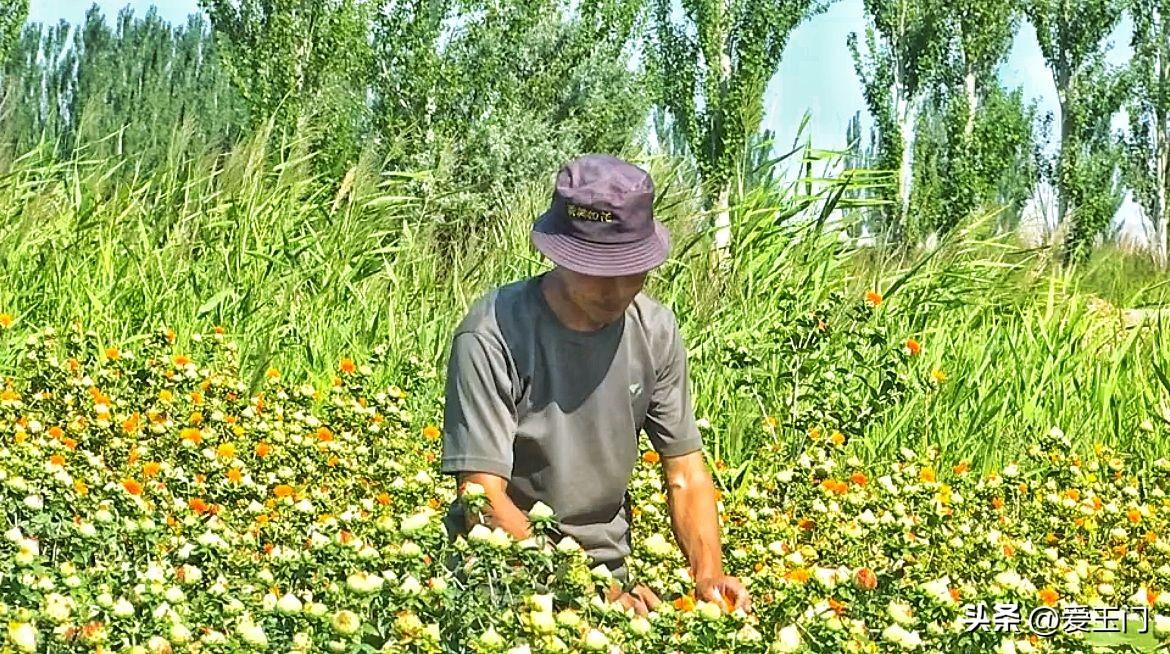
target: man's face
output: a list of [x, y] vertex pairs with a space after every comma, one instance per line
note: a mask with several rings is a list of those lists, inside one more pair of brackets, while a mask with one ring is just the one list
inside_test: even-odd
[[565, 283], [566, 291], [573, 303], [584, 311], [592, 322], [609, 324], [621, 317], [623, 313], [643, 287], [647, 273], [615, 277], [600, 277], [581, 274], [561, 267], [561, 274]]

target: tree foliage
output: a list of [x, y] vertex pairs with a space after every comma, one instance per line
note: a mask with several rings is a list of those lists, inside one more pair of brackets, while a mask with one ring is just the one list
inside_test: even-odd
[[323, 151], [322, 164], [331, 169], [347, 164], [356, 156], [367, 117], [365, 109], [365, 92], [371, 53], [369, 41], [370, 4], [361, 0], [199, 0], [220, 39], [222, 61], [249, 109], [253, 125], [272, 120], [279, 130], [289, 130], [304, 116], [312, 116], [320, 135], [314, 146]]
[[37, 24], [25, 25], [3, 69], [7, 84], [7, 108], [0, 120], [0, 144], [23, 151], [43, 139], [65, 153], [84, 146], [93, 154], [134, 154], [133, 164], [145, 168], [165, 156], [168, 148], [189, 146], [172, 142], [177, 128], [191, 147], [224, 145], [236, 139], [243, 125], [243, 107], [221, 66], [205, 19], [193, 14], [185, 26], [173, 28], [153, 9], [138, 19], [128, 7], [117, 14], [111, 26], [95, 5], [72, 34], [67, 22], [47, 27]]
[[1060, 105], [1060, 148], [1055, 165], [1055, 184], [1058, 194], [1058, 220], [1062, 225], [1067, 220], [1063, 257], [1066, 262], [1082, 259], [1087, 255], [1093, 240], [1108, 227], [1120, 202], [1117, 174], [1119, 155], [1110, 131], [1110, 120], [1121, 104], [1125, 93], [1124, 77], [1105, 64], [1103, 42], [1116, 26], [1125, 7], [1125, 0], [1026, 0], [1024, 7], [1026, 14], [1035, 27], [1039, 46], [1054, 80]]
[[896, 239], [904, 234], [912, 189], [913, 144], [916, 119], [925, 93], [940, 75], [947, 46], [946, 22], [941, 0], [921, 0], [914, 2], [899, 0], [864, 0], [866, 19], [864, 50], [860, 47], [857, 33], [850, 33], [847, 43], [854, 60], [855, 70], [862, 84], [866, 104], [874, 120], [878, 143], [877, 163], [882, 168], [900, 171], [897, 185], [889, 188], [886, 198], [889, 202], [883, 228]]
[[654, 70], [658, 101], [681, 131], [699, 169], [708, 201], [727, 186], [744, 156], [749, 138], [758, 130], [763, 117], [763, 97], [767, 84], [775, 72], [792, 30], [806, 19], [825, 10], [829, 3], [816, 0], [681, 0], [684, 18], [682, 25], [672, 20], [672, 0], [656, 0], [650, 60]]
[[1170, 209], [1167, 205], [1170, 194], [1170, 68], [1170, 0], [1133, 0], [1133, 32], [1131, 42], [1133, 53], [1128, 72], [1133, 85], [1127, 106], [1129, 118], [1129, 132], [1126, 138], [1126, 181], [1153, 227], [1153, 245], [1159, 264], [1168, 265], [1168, 248]]
[[27, 17], [29, 5], [28, 0], [0, 0], [0, 62], [5, 61], [9, 52], [17, 40], [20, 29]]
[[490, 224], [505, 210], [496, 200], [524, 184], [547, 180], [568, 159], [585, 152], [633, 155], [631, 147], [643, 126], [649, 102], [644, 75], [632, 62], [631, 44], [646, 20], [640, 0], [584, 0], [569, 14], [560, 2], [550, 0], [516, 3], [441, 0], [396, 2], [385, 4], [374, 24], [374, 123], [391, 166], [432, 170], [427, 188], [444, 187], [447, 192], [436, 198], [435, 213], [442, 222]]

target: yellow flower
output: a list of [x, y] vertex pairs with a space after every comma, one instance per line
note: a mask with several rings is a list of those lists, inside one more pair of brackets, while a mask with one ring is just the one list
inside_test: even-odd
[[936, 368], [931, 371], [931, 377], [933, 381], [940, 384], [946, 380], [947, 376], [944, 371], [938, 368]]

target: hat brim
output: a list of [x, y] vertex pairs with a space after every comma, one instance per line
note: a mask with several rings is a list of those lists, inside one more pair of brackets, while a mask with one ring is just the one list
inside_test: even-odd
[[609, 277], [638, 274], [650, 271], [663, 263], [669, 255], [670, 245], [669, 232], [662, 223], [655, 221], [653, 235], [641, 241], [611, 244], [589, 242], [556, 232], [551, 227], [552, 215], [547, 211], [534, 225], [530, 236], [535, 248], [555, 263], [575, 272], [587, 275]]

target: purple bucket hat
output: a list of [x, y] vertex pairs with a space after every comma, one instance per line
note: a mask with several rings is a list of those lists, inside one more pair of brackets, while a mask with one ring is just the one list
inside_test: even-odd
[[534, 224], [531, 236], [535, 248], [557, 264], [581, 274], [606, 277], [636, 274], [649, 271], [665, 261], [670, 251], [669, 231], [653, 217], [654, 184], [650, 176], [639, 167], [611, 155], [589, 154], [573, 160], [561, 168], [558, 173], [550, 207]]

